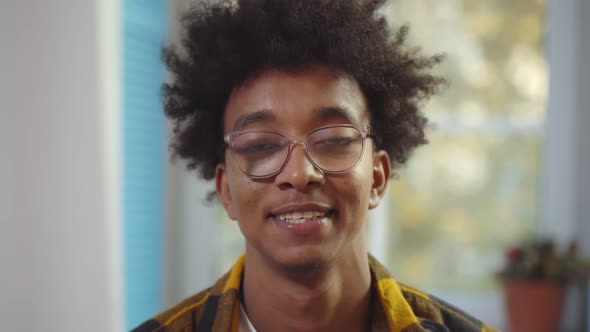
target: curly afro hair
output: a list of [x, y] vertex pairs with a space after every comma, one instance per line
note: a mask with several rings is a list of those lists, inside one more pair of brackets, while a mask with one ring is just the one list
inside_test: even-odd
[[415, 147], [427, 143], [424, 131], [429, 121], [418, 111], [420, 102], [435, 93], [443, 80], [427, 71], [441, 61], [441, 56], [422, 56], [417, 49], [408, 48], [405, 44], [408, 28], [404, 26], [395, 32], [390, 31], [384, 18], [377, 13], [385, 0], [370, 1], [340, 0], [240, 0], [223, 2], [212, 5], [202, 2], [185, 13], [181, 21], [183, 34], [179, 47], [171, 46], [163, 49], [163, 60], [172, 75], [171, 81], [162, 86], [165, 114], [174, 122], [174, 128], [170, 146], [174, 155], [188, 160], [188, 169], [197, 169], [204, 179], [213, 179], [217, 163], [224, 161], [223, 120], [225, 106], [233, 88], [257, 73], [270, 68], [297, 70], [313, 64], [322, 64], [351, 76], [357, 80], [367, 100], [378, 149], [383, 149], [389, 153], [394, 168], [405, 163]]

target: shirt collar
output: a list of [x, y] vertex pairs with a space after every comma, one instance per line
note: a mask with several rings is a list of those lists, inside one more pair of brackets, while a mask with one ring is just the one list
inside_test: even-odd
[[[414, 314], [409, 304], [404, 297], [399, 286], [386, 268], [372, 256], [369, 254], [369, 263], [372, 279], [372, 292], [373, 296], [371, 317], [373, 330], [382, 330], [386, 326], [388, 331], [396, 332], [400, 332], [410, 326], [420, 326], [419, 320]], [[234, 294], [239, 294], [245, 263], [245, 255], [241, 255], [233, 266], [223, 287], [223, 294], [230, 290], [236, 290], [239, 292], [230, 292]], [[232, 325], [236, 327], [239, 326], [239, 314], [233, 314], [234, 321]], [[239, 309], [239, 305], [235, 305], [234, 308]]]

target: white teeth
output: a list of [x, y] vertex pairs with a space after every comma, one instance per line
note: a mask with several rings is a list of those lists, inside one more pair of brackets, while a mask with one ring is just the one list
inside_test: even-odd
[[311, 220], [315, 218], [322, 218], [322, 222], [324, 223], [327, 221], [327, 217], [325, 217], [325, 212], [315, 211], [297, 211], [293, 212], [289, 212], [277, 215], [276, 216], [277, 219], [291, 223], [297, 224], [306, 222]]

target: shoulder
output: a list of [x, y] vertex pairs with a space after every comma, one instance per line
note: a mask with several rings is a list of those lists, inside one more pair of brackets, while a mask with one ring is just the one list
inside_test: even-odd
[[415, 315], [420, 319], [434, 321], [447, 327], [449, 331], [482, 332], [494, 332], [495, 330], [485, 324], [462, 310], [436, 297], [404, 284], [398, 283], [404, 297], [412, 309]]
[[163, 332], [173, 330], [191, 330], [195, 321], [199, 319], [202, 316], [207, 303], [211, 296], [211, 288], [208, 288], [183, 300], [177, 304], [153, 317], [132, 330], [132, 332]]

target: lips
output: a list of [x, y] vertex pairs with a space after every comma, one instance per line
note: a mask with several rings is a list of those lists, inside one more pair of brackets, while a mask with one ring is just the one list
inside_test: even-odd
[[324, 205], [316, 204], [297, 204], [299, 205], [290, 204], [273, 210], [270, 214], [271, 218], [290, 224], [302, 224], [308, 222], [318, 222], [323, 223], [327, 222], [328, 218], [332, 214], [333, 210]]

